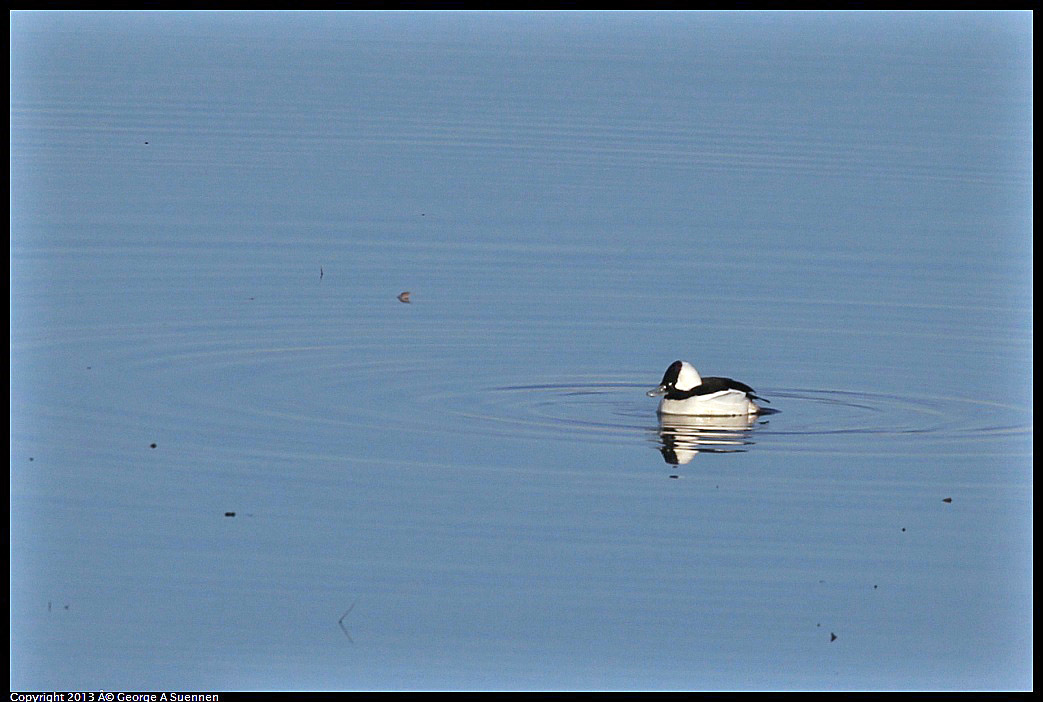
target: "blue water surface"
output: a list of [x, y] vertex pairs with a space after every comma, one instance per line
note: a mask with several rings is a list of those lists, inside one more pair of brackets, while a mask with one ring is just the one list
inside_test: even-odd
[[[27, 690], [510, 689], [1030, 689], [1032, 676], [1032, 15], [1028, 13], [13, 13], [11, 24], [11, 688]], [[776, 412], [745, 422], [662, 424], [645, 394], [675, 359], [752, 384]]]

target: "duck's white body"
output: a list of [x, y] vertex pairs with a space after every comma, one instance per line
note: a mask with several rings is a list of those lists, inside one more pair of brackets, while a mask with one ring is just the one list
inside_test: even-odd
[[745, 392], [734, 390], [725, 390], [713, 394], [688, 398], [681, 400], [674, 400], [664, 397], [660, 402], [658, 410], [659, 414], [674, 415], [705, 416], [747, 416], [756, 414], [760, 411], [760, 407], [748, 397]]
[[762, 410], [753, 400], [758, 399], [753, 389], [743, 383], [727, 378], [712, 377], [702, 378], [690, 362], [676, 361], [667, 370], [660, 385], [646, 394], [650, 396], [663, 396], [658, 409], [659, 414], [699, 416], [747, 416], [756, 414]]

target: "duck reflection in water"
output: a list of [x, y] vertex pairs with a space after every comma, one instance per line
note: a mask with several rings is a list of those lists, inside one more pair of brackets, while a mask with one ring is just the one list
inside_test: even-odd
[[756, 424], [765, 422], [759, 415], [714, 416], [663, 415], [659, 417], [660, 423], [658, 432], [660, 442], [659, 449], [666, 463], [673, 465], [683, 465], [688, 463], [699, 453], [723, 453], [747, 451], [754, 442], [751, 437]]

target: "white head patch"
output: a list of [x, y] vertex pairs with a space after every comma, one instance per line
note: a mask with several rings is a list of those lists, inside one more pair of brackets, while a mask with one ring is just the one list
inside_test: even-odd
[[683, 391], [689, 390], [702, 384], [701, 377], [695, 368], [687, 361], [683, 361], [675, 383], [675, 389]]

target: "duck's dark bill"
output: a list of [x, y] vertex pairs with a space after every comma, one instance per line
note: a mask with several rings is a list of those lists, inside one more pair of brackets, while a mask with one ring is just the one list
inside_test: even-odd
[[654, 397], [667, 394], [668, 389], [663, 385], [662, 385], [654, 389], [647, 391], [646, 394], [649, 397]]

